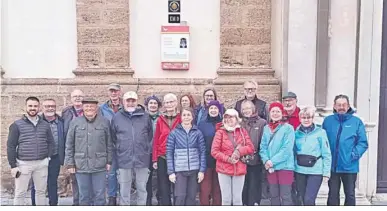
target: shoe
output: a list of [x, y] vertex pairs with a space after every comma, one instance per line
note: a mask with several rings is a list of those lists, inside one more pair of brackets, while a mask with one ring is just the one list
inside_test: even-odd
[[108, 200], [108, 206], [116, 206], [117, 204], [116, 197], [109, 197]]

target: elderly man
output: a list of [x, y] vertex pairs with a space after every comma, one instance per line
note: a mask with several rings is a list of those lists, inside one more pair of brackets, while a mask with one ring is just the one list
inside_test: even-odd
[[110, 129], [110, 125], [108, 120], [97, 114], [98, 106], [98, 101], [91, 99], [82, 100], [84, 115], [72, 121], [70, 125], [66, 140], [66, 156], [65, 163], [70, 173], [76, 174], [79, 192], [79, 204], [83, 206], [92, 205], [102, 206], [106, 203], [105, 195], [106, 185], [105, 186], [106, 171], [110, 171], [110, 166], [112, 162], [112, 146]]
[[137, 106], [138, 95], [131, 90], [123, 95], [124, 109], [119, 111], [113, 118], [111, 122], [112, 139], [115, 146], [116, 146], [118, 170], [119, 174], [118, 178], [120, 186], [120, 205], [131, 205], [130, 197], [131, 193], [132, 177], [133, 173], [135, 173], [136, 179], [135, 177], [136, 189], [138, 194], [137, 201], [137, 205], [146, 205], [147, 194], [146, 185], [149, 174], [149, 169], [152, 135], [153, 135], [151, 118], [143, 109]]
[[241, 105], [243, 101], [247, 99], [248, 100], [252, 101], [254, 104], [256, 109], [254, 113], [266, 120], [268, 120], [268, 110], [267, 103], [264, 101], [258, 98], [256, 94], [258, 86], [258, 84], [253, 80], [249, 80], [244, 83], [244, 99], [237, 101], [234, 109], [238, 111], [240, 117], [242, 117], [241, 109]]
[[26, 114], [20, 119], [11, 124], [9, 128], [9, 134], [7, 144], [7, 156], [9, 164], [11, 167], [11, 176], [15, 178], [15, 188], [14, 205], [25, 205], [25, 199], [31, 175], [35, 183], [36, 195], [36, 205], [46, 205], [45, 192], [46, 192], [48, 172], [48, 167], [50, 158], [53, 154], [54, 144], [54, 138], [51, 131], [49, 122], [48, 123], [38, 116], [38, 112], [40, 104], [39, 99], [35, 97], [28, 97], [26, 100]]
[[297, 96], [296, 94], [292, 92], [288, 92], [287, 94], [283, 96], [283, 102], [285, 113], [284, 118], [289, 124], [293, 126], [294, 130], [300, 125], [300, 121], [299, 116], [300, 109], [297, 105]]
[[[57, 182], [60, 171], [60, 167], [64, 164], [65, 150], [65, 142], [64, 123], [63, 119], [58, 115], [56, 113], [56, 101], [53, 99], [45, 99], [42, 103], [42, 107], [43, 113], [41, 117], [42, 119], [50, 124], [52, 134], [54, 139], [54, 143], [53, 154], [49, 162], [48, 171], [48, 178], [47, 183], [49, 203], [50, 206], [56, 206], [58, 203], [58, 182]], [[31, 191], [31, 197], [32, 205], [36, 205], [35, 200], [35, 188], [33, 184]]]
[[[100, 111], [102, 115], [110, 121], [113, 117], [122, 107], [121, 91], [121, 87], [118, 83], [113, 83], [108, 86], [108, 88], [109, 100], [100, 106]], [[108, 191], [107, 189], [108, 197], [108, 205], [110, 206], [114, 206], [118, 203], [116, 199], [118, 190], [117, 171], [116, 151], [113, 149], [112, 165], [108, 175]]]
[[164, 104], [165, 111], [158, 119], [156, 125], [156, 129], [154, 135], [154, 139], [152, 157], [153, 166], [157, 171], [157, 176], [158, 190], [160, 194], [160, 201], [162, 206], [167, 206], [171, 205], [171, 184], [169, 180], [169, 176], [167, 172], [166, 149], [167, 139], [171, 131], [177, 127], [177, 125], [181, 123], [181, 118], [179, 113], [177, 109], [177, 96], [171, 93], [164, 95], [163, 105]]
[[340, 206], [340, 191], [341, 183], [343, 183], [345, 196], [345, 201], [344, 205], [349, 206], [356, 206], [355, 190], [357, 175], [359, 171], [359, 160], [368, 148], [368, 142], [365, 127], [361, 119], [354, 115], [354, 110], [350, 107], [349, 98], [345, 95], [337, 95], [334, 100], [334, 113], [324, 119], [322, 127], [326, 131], [329, 141], [332, 158], [331, 176], [328, 182], [329, 190], [327, 205], [334, 206]]
[[[84, 94], [81, 90], [77, 89], [75, 89], [71, 94], [71, 101], [72, 105], [69, 106], [64, 109], [63, 110], [61, 116], [64, 122], [64, 131], [67, 136], [68, 129], [71, 121], [74, 119], [83, 115], [82, 102], [84, 95]], [[70, 174], [71, 180], [73, 199], [73, 205], [75, 206], [79, 205], [79, 194], [77, 181], [75, 175], [76, 174]]]

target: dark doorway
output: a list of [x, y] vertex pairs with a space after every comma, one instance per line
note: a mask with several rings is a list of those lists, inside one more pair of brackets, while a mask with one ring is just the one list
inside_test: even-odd
[[378, 151], [377, 188], [377, 193], [387, 193], [387, 0], [383, 0], [383, 15], [382, 38], [382, 44], [381, 67], [380, 92], [379, 123], [378, 146]]

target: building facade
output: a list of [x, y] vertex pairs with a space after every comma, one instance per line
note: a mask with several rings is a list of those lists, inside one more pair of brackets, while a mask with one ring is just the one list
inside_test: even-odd
[[[87, 95], [96, 96], [101, 102], [107, 99], [106, 85], [115, 81], [123, 85], [124, 90], [136, 90], [142, 98], [153, 93], [158, 94], [192, 92], [199, 100], [205, 87], [215, 87], [226, 106], [232, 106], [243, 94], [242, 85], [246, 79], [254, 78], [259, 83], [259, 96], [269, 102], [280, 99], [282, 93], [289, 90], [297, 93], [300, 106], [313, 105], [319, 109], [318, 122], [332, 112], [333, 99], [336, 94], [348, 94], [351, 104], [367, 125], [369, 140], [369, 149], [362, 159], [358, 183], [359, 197], [372, 198], [377, 192], [387, 192], [387, 168], [380, 163], [387, 162], [385, 139], [387, 135], [382, 129], [387, 127], [386, 95], [387, 67], [381, 58], [387, 57], [387, 36], [382, 32], [387, 22], [382, 20], [384, 12], [382, 0], [188, 0], [181, 0], [181, 24], [168, 24], [168, 0], [153, 1], [151, 6], [148, 1], [136, 0], [41, 0], [37, 1], [19, 0], [1, 0], [0, 62], [2, 71], [1, 98], [1, 155], [3, 188], [7, 188], [10, 180], [5, 148], [9, 124], [23, 114], [24, 100], [28, 95], [55, 98], [61, 108], [69, 104], [69, 93], [75, 88], [80, 88]], [[190, 28], [189, 51], [189, 71], [163, 71], [160, 65], [162, 48], [160, 26], [185, 25]], [[322, 198], [326, 197], [326, 188], [321, 189]], [[62, 187], [66, 186], [66, 179], [62, 178]]]

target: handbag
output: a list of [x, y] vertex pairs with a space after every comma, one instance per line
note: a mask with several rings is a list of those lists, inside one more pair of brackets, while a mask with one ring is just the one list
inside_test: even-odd
[[313, 167], [316, 163], [322, 156], [317, 157], [310, 155], [300, 154], [296, 156], [297, 160], [297, 164], [300, 166], [307, 167]]
[[[259, 152], [255, 150], [255, 152], [253, 154], [242, 156], [240, 159], [242, 163], [249, 165], [256, 165], [260, 163], [261, 162], [260, 159], [258, 152], [259, 154]], [[241, 133], [243, 140], [244, 144], [244, 146], [246, 141], [244, 136], [242, 132]]]

